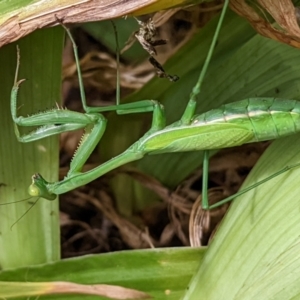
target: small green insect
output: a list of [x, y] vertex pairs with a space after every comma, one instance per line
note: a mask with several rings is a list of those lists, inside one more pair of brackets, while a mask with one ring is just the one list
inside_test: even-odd
[[[114, 169], [127, 163], [138, 160], [149, 154], [165, 153], [204, 150], [202, 207], [206, 210], [216, 207], [257, 186], [297, 165], [288, 167], [248, 188], [212, 206], [208, 204], [207, 192], [208, 150], [219, 149], [241, 145], [246, 143], [270, 140], [300, 132], [300, 103], [294, 100], [288, 100], [269, 98], [254, 98], [228, 104], [199, 115], [195, 115], [196, 103], [196, 98], [200, 92], [201, 85], [213, 51], [229, 1], [227, 0], [224, 5], [216, 31], [206, 60], [196, 85], [193, 89], [189, 102], [180, 120], [167, 126], [163, 107], [158, 101], [148, 100], [127, 104], [118, 103], [114, 106], [104, 107], [88, 107], [85, 98], [76, 47], [70, 32], [66, 29], [73, 43], [81, 90], [82, 102], [85, 113], [80, 113], [67, 110], [57, 109], [27, 117], [17, 116], [17, 95], [19, 87], [23, 80], [17, 81], [19, 62], [17, 67], [15, 83], [11, 93], [11, 111], [17, 137], [20, 142], [29, 142], [67, 131], [84, 128], [86, 132], [81, 143], [72, 160], [68, 174], [63, 180], [56, 182], [48, 182], [39, 174], [33, 175], [29, 191], [30, 196], [41, 197], [53, 201], [57, 195], [64, 193], [86, 184]], [[83, 173], [82, 168], [101, 138], [106, 128], [106, 118], [100, 113], [104, 111], [115, 111], [120, 114], [136, 113], [149, 111], [153, 113], [151, 128], [146, 134], [121, 154], [91, 170]], [[41, 126], [35, 131], [23, 136], [19, 134], [18, 126]]]

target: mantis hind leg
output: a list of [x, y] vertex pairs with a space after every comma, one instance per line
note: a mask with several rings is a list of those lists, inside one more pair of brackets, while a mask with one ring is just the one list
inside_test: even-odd
[[182, 116], [181, 119], [182, 124], [187, 125], [189, 125], [193, 116], [195, 112], [197, 102], [197, 98], [201, 91], [201, 87], [213, 53], [213, 51], [216, 45], [219, 34], [225, 14], [229, 3], [229, 0], [225, 0], [222, 10], [221, 15], [210, 46], [208, 54], [206, 58], [202, 69], [197, 82], [192, 91], [190, 97], [190, 99]]
[[119, 49], [117, 31], [115, 26], [113, 22], [112, 22], [114, 30], [116, 40], [117, 68], [116, 66], [117, 72], [117, 77], [116, 100], [117, 105], [113, 105], [101, 107], [91, 107], [87, 105], [86, 97], [84, 89], [83, 80], [81, 72], [80, 62], [77, 47], [74, 39], [69, 29], [65, 25], [61, 23], [61, 25], [65, 30], [72, 44], [76, 67], [77, 69], [79, 85], [82, 105], [86, 113], [98, 113], [112, 111], [116, 111], [117, 114], [126, 114], [137, 113], [152, 112], [156, 104], [156, 101], [150, 100], [142, 100], [134, 103], [130, 103], [120, 104], [120, 91], [119, 68]]
[[202, 209], [207, 210], [211, 210], [229, 202], [230, 202], [239, 196], [244, 194], [251, 190], [284, 173], [294, 168], [300, 167], [300, 163], [294, 165], [288, 166], [269, 176], [242, 190], [210, 206], [209, 204], [208, 193], [207, 185], [208, 179], [208, 162], [209, 158], [208, 155], [208, 151], [205, 151], [205, 153], [203, 161], [203, 176], [202, 197]]

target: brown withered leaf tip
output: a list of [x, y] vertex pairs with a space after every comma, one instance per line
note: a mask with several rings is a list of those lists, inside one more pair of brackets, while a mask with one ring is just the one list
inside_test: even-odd
[[[259, 11], [257, 10], [257, 6], [249, 6], [245, 0], [230, 0], [230, 7], [238, 14], [248, 20], [257, 32], [264, 36], [272, 39], [292, 46], [300, 49], [300, 31], [297, 18], [297, 8], [295, 8], [291, 0], [279, 0], [275, 1], [267, 0], [259, 0]], [[273, 25], [271, 21], [264, 17], [269, 14], [277, 23], [276, 29]]]
[[151, 4], [156, 4], [157, 0], [129, 0], [125, 1], [115, 0], [75, 0], [71, 2], [68, 0], [58, 0], [50, 1], [40, 0], [32, 3], [24, 7], [13, 10], [1, 16], [0, 25], [0, 47], [17, 40], [23, 37], [37, 29], [59, 25], [58, 20], [62, 20], [64, 24], [71, 23], [79, 23], [106, 20], [131, 15], [138, 15], [153, 12], [159, 9], [166, 9], [179, 4], [184, 5], [184, 1], [175, 1], [166, 3], [158, 7]]

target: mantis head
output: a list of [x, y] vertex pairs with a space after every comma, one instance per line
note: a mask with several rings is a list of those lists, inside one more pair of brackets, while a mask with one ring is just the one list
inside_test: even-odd
[[44, 198], [48, 200], [55, 200], [57, 196], [58, 195], [49, 192], [47, 187], [48, 183], [39, 173], [32, 175], [32, 184], [29, 186], [28, 191], [30, 195], [31, 196], [36, 197], [40, 197]]

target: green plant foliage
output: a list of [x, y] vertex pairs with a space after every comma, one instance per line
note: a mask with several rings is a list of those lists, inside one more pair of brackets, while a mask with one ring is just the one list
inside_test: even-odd
[[[300, 168], [296, 168], [269, 181], [264, 185], [245, 194], [234, 201], [219, 230], [210, 246], [201, 266], [190, 284], [184, 299], [188, 300], [199, 299], [292, 299], [300, 299], [299, 273], [300, 267], [299, 255], [300, 251], [299, 234], [300, 229], [299, 214], [299, 201], [300, 187], [299, 182]], [[242, 188], [250, 185], [284, 168], [300, 162], [300, 134], [275, 141], [266, 151], [248, 177]]]
[[[202, 249], [188, 249], [134, 251], [84, 257], [40, 266], [1, 272], [0, 281], [29, 281], [66, 280], [88, 284], [107, 283], [130, 287], [150, 293], [155, 299], [241, 299], [300, 299], [299, 276], [299, 186], [298, 181], [300, 168], [288, 172], [236, 199], [202, 262]], [[253, 97], [277, 97], [289, 99], [299, 99], [299, 89], [300, 59], [299, 50], [264, 38], [256, 34], [246, 22], [232, 13], [228, 13], [199, 100], [198, 112], [203, 112], [226, 103]], [[31, 216], [23, 219], [10, 231], [10, 225], [20, 216], [19, 203], [12, 209], [0, 211], [1, 223], [0, 248], [0, 262], [2, 268], [58, 259], [57, 212], [53, 207], [35, 211], [34, 218], [39, 218], [38, 223]], [[139, 92], [129, 97], [125, 102], [147, 99], [155, 99], [165, 104], [168, 123], [180, 117], [189, 98], [189, 94], [197, 79], [216, 25], [216, 18], [202, 30], [165, 65], [167, 73], [180, 75], [181, 80], [173, 84], [161, 79], [154, 79]], [[8, 174], [8, 179], [0, 177], [0, 198], [6, 202], [25, 198], [27, 183], [23, 187], [23, 180], [28, 178], [37, 170], [47, 175], [47, 171], [55, 176], [57, 169], [49, 169], [54, 160], [47, 158], [44, 171], [41, 166], [46, 160], [42, 149], [52, 152], [50, 147], [40, 143], [32, 144], [41, 156], [28, 154], [34, 150], [26, 150], [26, 156], [22, 156], [23, 150], [18, 150], [9, 160], [7, 150], [11, 153], [20, 146], [10, 141], [14, 137], [11, 129], [8, 137], [3, 138], [0, 150], [0, 174]], [[140, 169], [154, 176], [170, 187], [174, 187], [202, 162], [201, 153], [185, 153], [147, 157], [137, 164]], [[299, 134], [275, 142], [256, 166], [245, 186], [252, 184], [289, 165], [299, 163]], [[118, 116], [110, 115], [109, 128], [100, 144], [109, 156], [117, 155], [138, 138], [145, 131], [144, 116]], [[22, 60], [29, 62], [28, 71], [20, 77], [41, 78], [45, 89], [40, 93], [29, 89], [27, 98], [38, 104], [40, 99], [49, 96], [50, 107], [58, 97], [58, 90], [49, 84], [54, 79], [45, 80], [42, 75], [47, 64], [51, 71], [53, 54], [46, 54], [47, 49], [61, 51], [60, 44], [50, 49], [49, 44], [43, 43], [43, 35], [37, 39], [45, 47], [42, 51], [31, 46], [27, 58], [21, 46], [22, 72], [26, 70]], [[7, 107], [3, 109], [3, 123], [2, 128], [12, 128], [9, 113], [9, 91], [13, 80], [14, 60], [5, 58], [11, 48], [0, 57], [0, 65], [10, 67], [2, 74], [5, 90], [1, 94]], [[122, 181], [116, 184], [116, 196], [133, 210], [135, 206], [124, 198], [124, 185], [127, 199], [135, 199], [136, 194], [143, 195], [135, 184]], [[39, 70], [29, 71], [36, 59], [39, 63]], [[184, 290], [191, 276], [196, 272], [184, 296]], [[26, 100], [26, 108], [30, 106], [30, 113], [36, 109]], [[39, 205], [52, 205], [47, 201], [40, 201]], [[22, 196], [14, 193], [19, 189], [23, 192]], [[16, 242], [11, 238], [16, 229]], [[34, 80], [35, 88], [42, 86]], [[21, 170], [24, 163], [26, 171], [29, 175]], [[25, 212], [28, 203], [20, 209]], [[35, 246], [27, 248], [26, 242]], [[48, 179], [57, 180], [52, 177], [48, 173]], [[42, 108], [49, 106], [42, 102]], [[45, 54], [42, 61], [40, 54]], [[57, 147], [52, 151], [57, 153]], [[38, 248], [42, 243], [43, 249]], [[6, 194], [9, 189], [11, 194]]]
[[[4, 291], [1, 287], [7, 281], [45, 282], [50, 281], [70, 281], [85, 284], [110, 284], [139, 290], [148, 293], [155, 299], [172, 299], [176, 300], [181, 297], [190, 279], [201, 262], [205, 249], [179, 248], [167, 248], [163, 249], [154, 249], [129, 251], [125, 251], [67, 259], [62, 261], [50, 264], [17, 269], [9, 271], [0, 272], [0, 298], [16, 295], [15, 288], [8, 291], [4, 295]], [[59, 295], [43, 297], [43, 299], [58, 299], [62, 300], [67, 299], [82, 299], [83, 295], [77, 296], [65, 296]], [[107, 299], [91, 296], [84, 296], [84, 299]]]
[[[16, 44], [11, 44], [0, 49], [1, 111], [0, 126], [6, 129], [1, 133], [2, 141], [0, 145], [0, 200], [2, 204], [28, 198], [27, 190], [30, 183], [31, 176], [37, 171], [42, 172], [51, 180], [57, 180], [58, 168], [58, 139], [54, 138], [27, 144], [22, 144], [18, 142], [14, 133], [10, 109], [10, 92], [14, 82], [17, 56]], [[58, 201], [51, 202], [47, 201], [38, 201], [32, 211], [17, 221], [31, 206], [36, 199], [32, 198], [24, 202], [0, 206], [0, 269], [16, 267], [52, 261], [59, 259], [60, 255], [58, 212]], [[63, 42], [63, 32], [61, 28], [56, 28], [36, 32], [18, 42], [21, 54], [21, 62], [19, 79], [29, 79], [22, 84], [19, 93], [19, 115], [33, 114], [39, 110], [53, 107], [56, 102], [60, 103], [61, 67], [61, 57]]]

